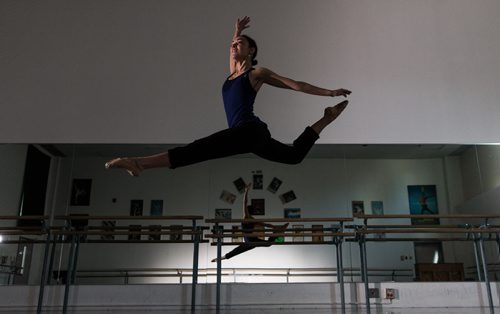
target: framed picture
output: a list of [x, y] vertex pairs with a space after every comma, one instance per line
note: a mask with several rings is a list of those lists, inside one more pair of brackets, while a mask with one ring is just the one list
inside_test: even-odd
[[215, 209], [215, 219], [231, 219], [232, 215], [232, 210], [229, 208], [217, 208], [219, 209]]
[[251, 201], [251, 205], [249, 205], [249, 209], [250, 215], [265, 215], [265, 199], [252, 199]]
[[361, 214], [364, 214], [364, 201], [352, 201], [352, 212], [353, 216]]
[[282, 183], [283, 182], [279, 179], [275, 177], [274, 177], [271, 182], [267, 188], [268, 191], [274, 194], [277, 192], [280, 187]]
[[253, 175], [253, 182], [252, 186], [254, 190], [262, 190], [263, 188], [263, 175], [261, 171], [255, 171]]
[[219, 198], [220, 199], [225, 202], [229, 204], [234, 204], [234, 203], [236, 199], [236, 195], [235, 195], [229, 191], [223, 190]]
[[[409, 200], [410, 214], [415, 215], [434, 215], [439, 213], [438, 209], [437, 194], [435, 185], [413, 185], [408, 187], [408, 194]], [[411, 223], [415, 225], [428, 224], [439, 224], [439, 219], [412, 219]]]
[[143, 200], [131, 200], [130, 211], [130, 216], [142, 216], [143, 212]]
[[284, 211], [284, 218], [301, 218], [301, 209], [299, 208], [285, 208]]
[[151, 200], [151, 208], [150, 215], [153, 216], [162, 216], [163, 214], [163, 200]]
[[382, 201], [371, 201], [371, 207], [373, 216], [374, 215], [382, 215], [384, 214], [384, 210], [383, 203]]
[[[109, 220], [105, 220], [101, 222], [102, 230], [105, 232], [113, 232], [115, 231], [116, 221]], [[113, 234], [105, 234], [101, 235], [101, 240], [113, 240], [115, 239]]]
[[90, 206], [90, 198], [92, 179], [73, 179], [72, 186], [70, 204], [72, 206]]
[[233, 182], [237, 190], [240, 194], [244, 193], [246, 185], [245, 181], [241, 177], [234, 181]]
[[281, 195], [280, 194], [280, 199], [283, 204], [289, 203], [297, 198], [293, 190], [291, 190], [287, 192]]

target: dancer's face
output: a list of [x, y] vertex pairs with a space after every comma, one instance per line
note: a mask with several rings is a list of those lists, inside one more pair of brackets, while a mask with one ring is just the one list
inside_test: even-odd
[[247, 39], [243, 37], [240, 36], [233, 40], [232, 44], [231, 45], [231, 53], [234, 59], [239, 60], [243, 60], [250, 56], [254, 53], [255, 49], [253, 48], [249, 48], [249, 43]]

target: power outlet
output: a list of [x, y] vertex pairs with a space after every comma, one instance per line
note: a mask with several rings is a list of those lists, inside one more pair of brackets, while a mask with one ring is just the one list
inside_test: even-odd
[[396, 299], [396, 291], [397, 293], [396, 289], [390, 288], [386, 288], [385, 291], [385, 299], [391, 300]]

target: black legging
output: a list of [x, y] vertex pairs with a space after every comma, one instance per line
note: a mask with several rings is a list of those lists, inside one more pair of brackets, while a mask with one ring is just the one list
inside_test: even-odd
[[257, 247], [268, 247], [272, 245], [278, 237], [269, 237], [269, 239], [268, 240], [264, 240], [257, 238], [251, 238], [250, 242], [247, 242], [236, 247], [236, 248], [229, 252], [225, 254], [225, 258], [228, 259]]
[[171, 167], [172, 169], [198, 163], [203, 161], [251, 152], [265, 159], [281, 163], [290, 164], [297, 164], [301, 162], [307, 154], [319, 136], [311, 127], [307, 127], [303, 133], [293, 142], [293, 145], [286, 145], [272, 138], [266, 124], [259, 122], [251, 122], [238, 127], [226, 129], [213, 134], [209, 136], [195, 141], [185, 146], [172, 149], [168, 151]]

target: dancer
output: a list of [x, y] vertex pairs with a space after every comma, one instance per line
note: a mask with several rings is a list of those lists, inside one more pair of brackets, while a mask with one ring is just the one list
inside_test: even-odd
[[309, 127], [295, 140], [291, 146], [282, 143], [272, 138], [266, 124], [259, 119], [253, 112], [254, 101], [259, 90], [265, 84], [276, 87], [294, 90], [309, 94], [323, 96], [342, 96], [346, 97], [352, 92], [345, 89], [329, 90], [281, 76], [264, 67], [252, 67], [257, 64], [256, 56], [258, 49], [254, 40], [246, 35], [242, 35], [242, 31], [249, 27], [250, 17], [245, 17], [236, 21], [234, 36], [230, 48], [230, 74], [224, 83], [222, 88], [223, 100], [229, 128], [193, 142], [183, 147], [177, 147], [162, 153], [150, 156], [117, 158], [109, 161], [105, 164], [106, 169], [115, 168], [125, 169], [131, 176], [139, 176], [143, 170], [153, 168], [166, 167], [172, 169], [198, 163], [203, 161], [251, 152], [265, 159], [286, 164], [297, 164], [301, 162], [319, 137], [320, 132], [338, 117], [348, 104], [347, 100], [324, 110], [324, 115], [319, 120]]
[[[229, 259], [235, 256], [250, 250], [256, 247], [268, 247], [279, 240], [280, 236], [270, 236], [267, 241], [254, 236], [244, 236], [244, 244], [238, 246], [234, 249], [228, 253], [221, 257], [221, 260]], [[255, 227], [260, 227], [264, 228], [268, 227], [273, 229], [273, 234], [283, 233], [289, 224], [287, 223], [283, 225], [279, 226], [274, 225], [261, 222], [242, 223], [242, 221], [241, 226], [243, 230], [243, 233], [249, 234], [253, 234]], [[243, 219], [255, 219], [249, 212], [248, 203], [248, 193], [251, 186], [251, 182], [250, 184], [246, 185], [244, 194], [243, 203]], [[211, 262], [216, 262], [218, 258], [214, 258]]]

